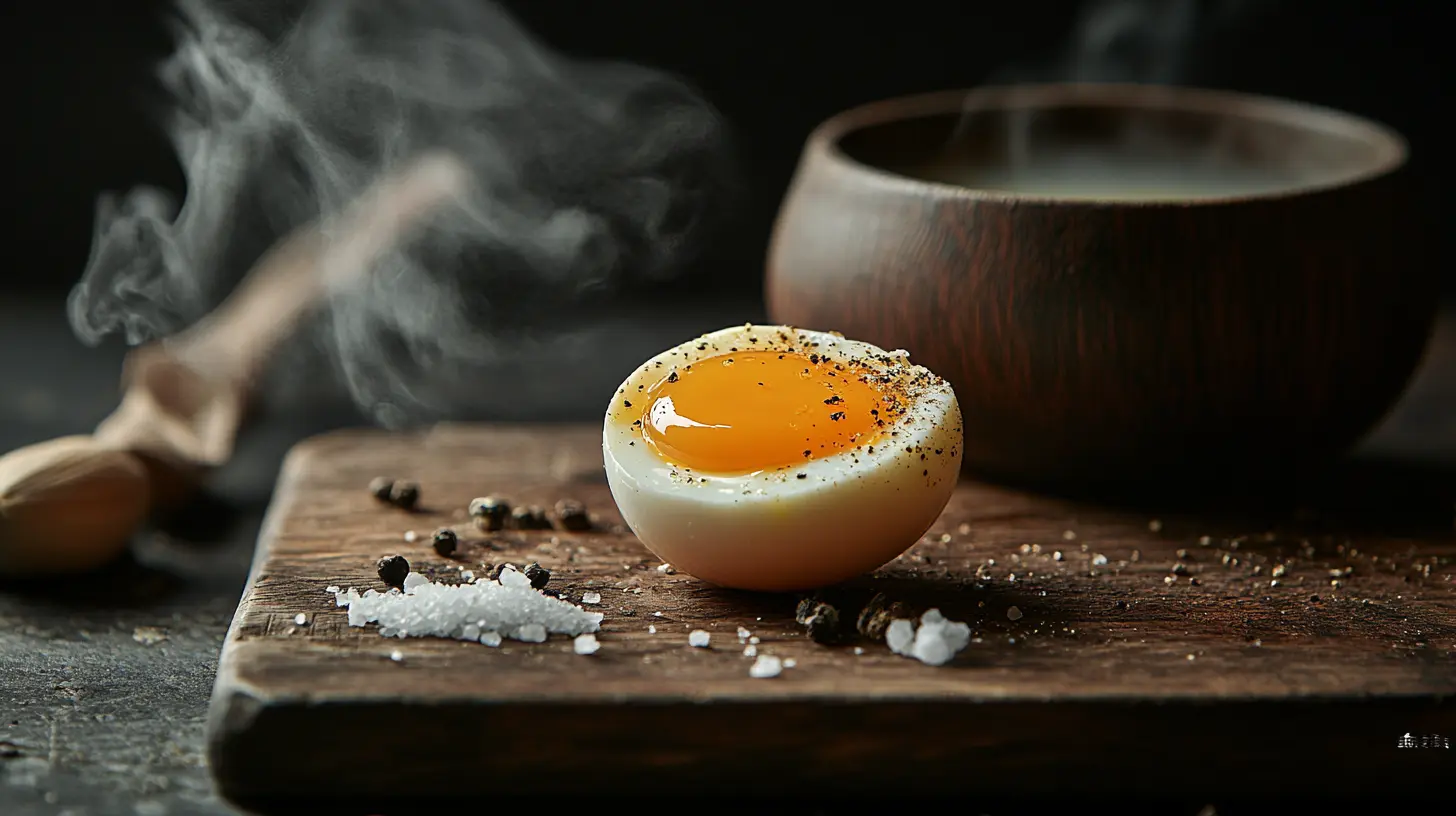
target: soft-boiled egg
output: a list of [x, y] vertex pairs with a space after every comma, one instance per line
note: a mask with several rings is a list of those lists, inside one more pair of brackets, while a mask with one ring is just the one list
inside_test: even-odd
[[904, 351], [891, 352], [835, 334], [769, 325], [746, 325], [713, 332], [659, 354], [632, 372], [614, 396], [605, 417], [602, 447], [609, 486], [623, 518], [646, 547], [676, 569], [718, 586], [749, 590], [786, 591], [820, 588], [871, 571], [904, 553], [931, 527], [948, 502], [958, 478], [962, 449], [961, 413], [950, 383], [911, 362]]

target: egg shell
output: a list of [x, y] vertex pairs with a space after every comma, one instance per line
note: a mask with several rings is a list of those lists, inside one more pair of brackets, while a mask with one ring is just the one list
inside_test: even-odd
[[[961, 411], [948, 382], [909, 362], [908, 356], [831, 334], [780, 326], [748, 325], [713, 332], [668, 350], [646, 362], [624, 381], [607, 412], [603, 433], [604, 463], [609, 486], [625, 522], [650, 551], [682, 572], [718, 586], [757, 591], [801, 591], [826, 586], [872, 571], [906, 551], [932, 526], [949, 500], [959, 476], [962, 444]], [[647, 443], [635, 422], [644, 416], [646, 394], [675, 368], [738, 351], [786, 349], [848, 359], [896, 378], [888, 388], [904, 396], [908, 410], [887, 425], [874, 443], [785, 467], [738, 475], [695, 472], [668, 463]]]

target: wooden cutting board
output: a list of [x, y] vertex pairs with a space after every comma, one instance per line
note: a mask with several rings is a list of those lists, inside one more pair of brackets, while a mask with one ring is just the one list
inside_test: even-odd
[[[622, 527], [602, 473], [598, 427], [460, 427], [409, 436], [351, 430], [305, 441], [288, 458], [221, 660], [210, 720], [210, 763], [222, 793], [233, 798], [447, 793], [483, 778], [542, 779], [550, 791], [799, 793], [908, 792], [1347, 793], [1446, 789], [1455, 754], [1448, 748], [1399, 748], [1403, 736], [1456, 738], [1456, 540], [1450, 528], [1399, 537], [1287, 524], [1278, 526], [1098, 509], [963, 481], [941, 520], [913, 550], [869, 580], [882, 589], [973, 624], [977, 638], [951, 665], [936, 668], [894, 655], [881, 642], [829, 647], [812, 642], [793, 618], [797, 598], [721, 591], [667, 571]], [[419, 570], [445, 576], [502, 562], [542, 564], [568, 599], [599, 591], [605, 616], [597, 655], [576, 656], [568, 638], [494, 648], [452, 640], [382, 638], [373, 627], [351, 628], [325, 587], [380, 587], [374, 562], [401, 553]], [[597, 519], [598, 531], [466, 533], [457, 561], [436, 556], [428, 534], [446, 524], [467, 532], [466, 503], [486, 493], [549, 507], [562, 497], [583, 501]], [[415, 514], [381, 505], [365, 489], [378, 474], [417, 480], [424, 496]], [[757, 650], [797, 661], [777, 679], [750, 679], [737, 627], [761, 639]], [[709, 650], [688, 647], [693, 628], [713, 633]]]

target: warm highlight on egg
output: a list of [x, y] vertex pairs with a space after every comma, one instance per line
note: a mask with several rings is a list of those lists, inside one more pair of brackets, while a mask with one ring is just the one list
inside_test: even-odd
[[959, 473], [962, 439], [960, 411], [950, 384], [897, 353], [832, 334], [783, 327], [750, 325], [717, 331], [669, 350], [641, 365], [622, 385], [606, 415], [603, 444], [608, 481], [625, 521], [649, 549], [679, 570], [711, 583], [741, 589], [782, 591], [818, 588], [873, 570], [904, 552], [932, 525], [948, 501]]

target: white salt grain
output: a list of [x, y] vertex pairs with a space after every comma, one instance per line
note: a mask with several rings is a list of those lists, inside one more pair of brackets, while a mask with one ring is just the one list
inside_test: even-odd
[[535, 643], [544, 642], [547, 637], [547, 632], [544, 626], [538, 623], [528, 623], [519, 627], [516, 631], [515, 638], [524, 642], [531, 642]]
[[948, 620], [936, 609], [930, 609], [922, 616], [919, 628], [915, 631], [915, 639], [911, 649], [911, 655], [922, 662], [931, 665], [944, 665], [968, 644], [970, 639], [970, 629], [967, 624]]
[[499, 632], [489, 631], [481, 634], [479, 639], [482, 644], [491, 647], [499, 647], [503, 641], [502, 637]]
[[656, 626], [650, 624], [648, 628], [648, 634], [656, 634], [657, 630]]
[[863, 655], [865, 650], [861, 647], [854, 647], [853, 651], [856, 656]]
[[751, 644], [746, 646], [743, 651], [743, 655], [747, 657], [755, 657], [757, 654], [757, 647]]
[[577, 636], [574, 640], [573, 646], [575, 654], [582, 655], [589, 655], [594, 654], [599, 650], [600, 645], [595, 635], [590, 633]]
[[766, 679], [778, 676], [782, 670], [782, 662], [778, 657], [771, 655], [764, 655], [758, 657], [749, 670], [749, 677], [757, 679]]
[[392, 661], [397, 662], [402, 662], [404, 658], [402, 651], [398, 650], [393, 650], [389, 656]]
[[462, 580], [468, 583], [475, 582], [476, 577], [472, 570], [463, 570], [461, 574]]
[[1091, 561], [1094, 566], [1104, 566], [1109, 562], [1106, 556], [1102, 554], [1096, 554]]
[[891, 622], [885, 633], [886, 642], [891, 651], [899, 655], [909, 656], [914, 637], [914, 626], [910, 620], [899, 619]]
[[1008, 619], [1015, 621], [1020, 619], [1024, 616], [1022, 612], [1017, 606], [1012, 606], [1008, 608], [1006, 615]]
[[745, 640], [751, 636], [751, 632], [745, 628], [740, 626], [736, 631], [737, 637], [741, 640]]
[[502, 570], [500, 575], [499, 582], [503, 587], [518, 588], [532, 588], [531, 580], [522, 572], [518, 570], [512, 569], [510, 570]]
[[416, 541], [418, 537], [416, 531], [411, 530], [404, 533], [403, 537], [404, 541], [408, 543], [412, 543]]
[[761, 639], [756, 636], [752, 636], [748, 638], [748, 643], [756, 645], [761, 643]]
[[662, 617], [663, 615], [664, 614], [660, 611], [654, 611], [653, 614], [656, 617]]
[[420, 573], [413, 572], [406, 576], [403, 582], [403, 588], [408, 591], [430, 583], [429, 579]]
[[668, 574], [673, 574], [675, 571], [671, 564], [665, 563], [657, 566], [657, 571]]
[[782, 667], [786, 669], [790, 668], [794, 668], [796, 665], [796, 660], [792, 658], [787, 658], [782, 660]]
[[588, 591], [583, 594], [581, 603], [594, 605], [601, 603], [601, 597], [600, 593], [593, 591]]
[[332, 594], [338, 593], [341, 589], [336, 585], [332, 585], [326, 588], [326, 592]]
[[689, 635], [688, 641], [690, 646], [697, 648], [708, 648], [710, 641], [710, 634], [703, 630], [694, 630]]
[[474, 641], [479, 641], [481, 636], [481, 631], [479, 626], [475, 624], [469, 624], [464, 626], [460, 635], [460, 639]]
[[307, 616], [303, 613], [298, 613], [294, 618], [294, 623], [299, 626], [306, 625], [307, 621]]

